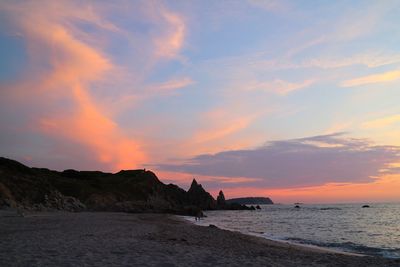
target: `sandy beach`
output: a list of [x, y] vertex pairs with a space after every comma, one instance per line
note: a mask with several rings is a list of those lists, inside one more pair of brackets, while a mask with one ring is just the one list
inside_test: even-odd
[[400, 266], [400, 260], [390, 260], [379, 258], [354, 256], [335, 253], [278, 242], [212, 227], [196, 226], [176, 216], [160, 214], [97, 213], [84, 212], [78, 213], [55, 212], [51, 213], [30, 213], [21, 218], [13, 211], [0, 211], [0, 266]]

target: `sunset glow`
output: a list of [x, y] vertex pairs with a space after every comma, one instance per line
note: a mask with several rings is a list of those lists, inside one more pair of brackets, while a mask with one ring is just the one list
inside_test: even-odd
[[0, 156], [16, 159], [28, 165], [58, 169], [100, 170], [113, 172], [123, 169], [144, 168], [153, 170], [163, 182], [177, 184], [187, 189], [194, 177], [215, 196], [221, 188], [227, 197], [267, 196], [280, 203], [306, 202], [311, 203], [400, 201], [400, 29], [400, 4], [395, 1], [339, 1], [329, 2], [270, 0], [261, 1], [63, 1], [39, 0], [35, 1], [1, 1], [0, 6], [0, 124]]

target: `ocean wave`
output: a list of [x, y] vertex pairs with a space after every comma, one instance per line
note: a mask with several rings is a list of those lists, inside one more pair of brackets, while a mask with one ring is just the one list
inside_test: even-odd
[[356, 253], [368, 255], [373, 256], [381, 256], [387, 258], [400, 258], [400, 249], [396, 248], [379, 248], [366, 246], [350, 242], [334, 243], [336, 242], [323, 242], [293, 237], [294, 238], [284, 238], [284, 240], [289, 241], [295, 243], [310, 245], [335, 249], [346, 252]]

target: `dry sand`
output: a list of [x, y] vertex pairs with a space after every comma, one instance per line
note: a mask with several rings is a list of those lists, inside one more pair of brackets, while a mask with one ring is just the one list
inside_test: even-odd
[[104, 213], [65, 213], [61, 212], [28, 214], [24, 217], [18, 217], [15, 212], [7, 211], [0, 211], [0, 266], [364, 266], [400, 266], [400, 260], [386, 260], [381, 258], [363, 257], [339, 254], [277, 242], [233, 232], [210, 227], [196, 226], [171, 215], [148, 214]]

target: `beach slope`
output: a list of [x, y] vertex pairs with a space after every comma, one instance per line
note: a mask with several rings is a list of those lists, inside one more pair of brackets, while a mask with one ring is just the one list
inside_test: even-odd
[[175, 216], [163, 214], [140, 214], [118, 213], [89, 212], [75, 213], [57, 212], [47, 213], [31, 213], [21, 217], [12, 211], [0, 211], [0, 266], [400, 266], [400, 261], [369, 257], [363, 257], [331, 253], [277, 242], [211, 227], [202, 227], [191, 224]]

